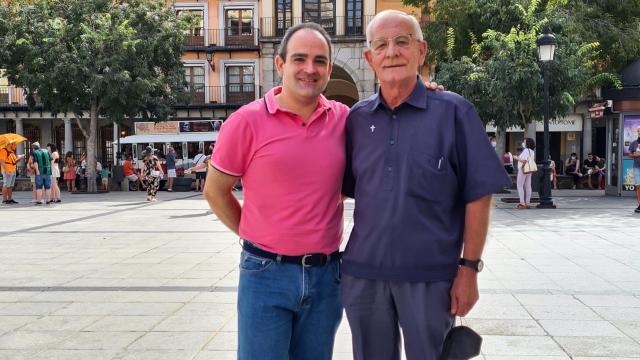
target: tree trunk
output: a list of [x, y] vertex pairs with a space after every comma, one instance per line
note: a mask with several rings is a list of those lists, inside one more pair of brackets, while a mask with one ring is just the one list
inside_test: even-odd
[[502, 160], [502, 154], [504, 154], [506, 146], [506, 132], [505, 130], [498, 127], [496, 131], [496, 151], [498, 158]]
[[91, 104], [90, 115], [90, 122], [89, 137], [87, 140], [87, 167], [86, 171], [87, 181], [87, 193], [97, 193], [96, 174], [97, 138], [98, 134], [97, 135], [98, 122], [97, 105], [94, 99]]
[[536, 121], [534, 121], [530, 120], [527, 124], [526, 128], [525, 129], [525, 138], [530, 138], [534, 140], [535, 142], [536, 138]]

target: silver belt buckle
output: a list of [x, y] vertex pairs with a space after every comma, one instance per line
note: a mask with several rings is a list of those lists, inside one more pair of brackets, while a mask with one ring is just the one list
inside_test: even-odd
[[311, 265], [306, 264], [306, 259], [312, 256], [311, 254], [307, 254], [303, 256], [302, 259], [301, 263], [303, 267], [307, 268], [313, 266]]

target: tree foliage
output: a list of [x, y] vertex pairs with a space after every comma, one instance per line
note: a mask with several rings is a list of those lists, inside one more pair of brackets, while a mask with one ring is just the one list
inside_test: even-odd
[[[170, 116], [176, 103], [185, 100], [182, 56], [185, 28], [189, 25], [160, 1], [136, 0], [117, 1], [109, 0], [33, 0], [6, 2], [0, 5], [0, 68], [4, 68], [10, 83], [25, 89], [28, 104], [33, 108], [37, 99], [45, 109], [55, 114], [64, 113], [73, 114], [88, 140], [88, 175], [94, 176], [98, 116], [102, 116], [114, 121], [141, 116], [158, 121]], [[81, 123], [87, 113], [90, 119], [88, 132]], [[90, 178], [88, 184], [95, 189], [95, 182]]]
[[608, 72], [609, 68], [603, 65], [603, 52], [597, 37], [585, 37], [577, 18], [568, 10], [579, 0], [445, 0], [431, 1], [409, 0], [414, 5], [425, 5], [433, 20], [425, 29], [425, 37], [430, 44], [431, 60], [437, 64], [437, 81], [442, 83], [446, 88], [459, 93], [475, 103], [484, 122], [493, 122], [501, 130], [514, 126], [525, 127], [534, 121], [542, 118], [543, 92], [542, 65], [538, 63], [536, 39], [546, 27], [555, 33], [558, 43], [555, 60], [550, 66], [550, 85], [551, 115], [555, 117], [564, 115], [571, 110], [577, 101], [589, 96], [595, 88], [604, 85], [620, 86], [617, 76]]

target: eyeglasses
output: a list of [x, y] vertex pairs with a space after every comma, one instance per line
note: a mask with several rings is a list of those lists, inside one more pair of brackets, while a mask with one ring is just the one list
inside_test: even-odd
[[411, 32], [407, 34], [403, 34], [396, 36], [392, 38], [378, 38], [373, 40], [369, 42], [369, 47], [376, 53], [380, 53], [386, 51], [387, 47], [388, 47], [390, 42], [393, 42], [394, 46], [401, 48], [408, 48], [411, 44], [412, 36]]

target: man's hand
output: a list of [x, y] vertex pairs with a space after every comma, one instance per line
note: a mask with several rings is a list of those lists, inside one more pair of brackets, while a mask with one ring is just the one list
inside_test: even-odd
[[425, 81], [425, 83], [424, 83], [427, 89], [431, 91], [444, 91], [444, 87], [443, 86], [438, 84], [435, 82], [429, 82]]
[[460, 266], [457, 274], [454, 280], [452, 288], [450, 292], [451, 298], [451, 314], [463, 317], [467, 315], [479, 299], [479, 294], [477, 282], [477, 277], [478, 275], [476, 271], [466, 266]]

